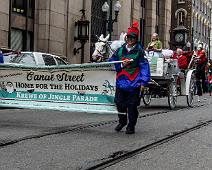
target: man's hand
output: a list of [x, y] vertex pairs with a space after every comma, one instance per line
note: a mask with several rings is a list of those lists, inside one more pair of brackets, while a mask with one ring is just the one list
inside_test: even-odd
[[130, 64], [133, 60], [126, 59], [125, 61], [124, 59], [122, 64], [124, 67]]
[[145, 88], [143, 85], [141, 85], [140, 90], [142, 93], [144, 92]]

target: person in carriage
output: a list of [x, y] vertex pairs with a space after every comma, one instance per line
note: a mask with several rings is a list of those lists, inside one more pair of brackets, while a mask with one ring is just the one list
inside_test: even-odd
[[178, 61], [178, 66], [180, 70], [184, 73], [185, 73], [185, 71], [188, 67], [188, 63], [187, 58], [184, 54], [183, 56], [183, 50], [181, 48], [177, 48], [176, 53], [173, 57], [173, 59], [177, 59]]
[[116, 86], [115, 101], [118, 112], [123, 114], [118, 114], [119, 124], [115, 128], [116, 132], [122, 131], [123, 127], [127, 125], [126, 134], [131, 134], [135, 133], [135, 127], [139, 113], [138, 112], [137, 107], [140, 103], [140, 93], [148, 83], [150, 79], [150, 67], [148, 61], [144, 56], [145, 52], [144, 52], [143, 48], [138, 40], [139, 32], [138, 26], [139, 26], [138, 22], [134, 22], [132, 26], [128, 28], [126, 39], [126, 43], [116, 50], [116, 51], [108, 61], [122, 61], [122, 63], [116, 63], [115, 68], [117, 73], [116, 80]]
[[162, 50], [162, 43], [159, 39], [159, 37], [157, 33], [153, 33], [151, 41], [147, 46], [146, 51], [150, 51], [161, 52]]

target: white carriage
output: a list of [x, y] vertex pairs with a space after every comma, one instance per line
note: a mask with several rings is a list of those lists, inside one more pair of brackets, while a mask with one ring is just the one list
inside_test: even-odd
[[173, 51], [169, 50], [162, 50], [162, 52], [147, 52], [146, 55], [148, 59], [150, 64], [151, 74], [151, 80], [148, 85], [145, 89], [143, 93], [143, 101], [145, 105], [149, 105], [151, 103], [151, 99], [153, 98], [168, 97], [168, 102], [170, 109], [174, 109], [177, 103], [177, 96], [186, 96], [188, 106], [192, 107], [193, 103], [193, 99], [195, 94], [195, 78], [194, 69], [188, 69], [183, 72], [179, 69], [178, 65], [178, 61], [176, 59], [172, 59]]

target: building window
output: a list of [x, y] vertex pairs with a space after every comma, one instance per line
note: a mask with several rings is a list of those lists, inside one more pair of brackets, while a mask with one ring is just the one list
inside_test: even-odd
[[177, 14], [177, 24], [180, 25], [182, 24], [183, 26], [185, 22], [185, 13], [183, 11], [179, 11]]
[[199, 26], [199, 22], [198, 17], [197, 15], [196, 26], [196, 34], [198, 32]]
[[[12, 11], [13, 13], [17, 13], [17, 14], [26, 16], [26, 14], [29, 16], [29, 17], [33, 17], [34, 16], [35, 0], [12, 0]], [[27, 10], [28, 10], [28, 14], [27, 14]]]
[[141, 0], [141, 7], [145, 8], [145, 0]]
[[185, 3], [185, 0], [178, 0], [178, 4], [182, 4]]
[[203, 14], [205, 14], [205, 3], [203, 3], [203, 8], [202, 6], [203, 10], [202, 8]]
[[156, 0], [156, 14], [158, 17], [160, 13], [159, 12], [160, 7], [159, 2], [159, 0]]
[[140, 40], [143, 45], [144, 43], [145, 38], [144, 40], [145, 34], [145, 20], [141, 18], [140, 21], [140, 31], [141, 29], [140, 34]]
[[157, 24], [155, 27], [155, 33], [157, 33], [158, 35], [159, 31], [159, 26]]
[[11, 43], [10, 41], [11, 45], [11, 49], [20, 51], [23, 50], [23, 41], [24, 37], [23, 36], [24, 34], [22, 30], [15, 29], [11, 29], [11, 39], [10, 37]]
[[185, 20], [187, 17], [187, 11], [185, 9], [181, 8], [177, 10], [176, 9], [175, 16], [176, 20], [177, 18], [177, 24], [180, 25], [184, 25], [185, 24]]
[[12, 0], [12, 12], [19, 13], [17, 14], [25, 15], [26, 13], [25, 9], [26, 9], [25, 5], [24, 0]]
[[208, 28], [207, 30], [207, 25], [205, 25], [205, 37], [209, 37], [207, 36], [208, 30], [207, 32]]
[[200, 11], [202, 11], [202, 1], [200, 1]]
[[29, 0], [28, 3], [29, 3], [28, 7], [29, 5], [28, 12], [28, 16], [32, 18], [34, 18], [35, 4], [35, 0]]
[[25, 50], [33, 50], [33, 43], [34, 41], [33, 34], [32, 32], [28, 32], [27, 39], [26, 36], [26, 32], [27, 31], [23, 30], [12, 28], [11, 31], [11, 35], [10, 39], [11, 49], [20, 51]]

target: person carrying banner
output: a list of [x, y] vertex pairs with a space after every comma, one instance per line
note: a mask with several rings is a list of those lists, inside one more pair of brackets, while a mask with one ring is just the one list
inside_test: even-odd
[[138, 26], [138, 22], [134, 22], [132, 26], [128, 28], [126, 39], [126, 43], [121, 46], [113, 55], [108, 61], [122, 61], [122, 63], [116, 63], [115, 66], [117, 74], [116, 79], [116, 86], [115, 101], [117, 108], [118, 112], [119, 124], [115, 128], [116, 131], [121, 131], [123, 127], [127, 125], [126, 130], [126, 134], [131, 134], [135, 133], [135, 127], [139, 113], [138, 112], [137, 107], [140, 103], [140, 93], [148, 83], [150, 79], [150, 69], [148, 61], [144, 56], [144, 51], [142, 45], [138, 41], [139, 31]]

